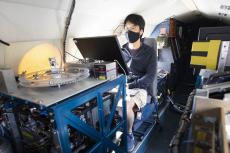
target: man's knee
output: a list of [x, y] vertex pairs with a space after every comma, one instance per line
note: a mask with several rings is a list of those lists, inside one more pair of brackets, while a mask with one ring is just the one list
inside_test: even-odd
[[127, 111], [132, 111], [133, 108], [135, 104], [133, 101], [127, 101]]

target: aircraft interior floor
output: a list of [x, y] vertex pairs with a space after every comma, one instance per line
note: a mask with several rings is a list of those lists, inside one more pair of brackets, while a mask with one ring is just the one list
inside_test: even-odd
[[[176, 130], [177, 130], [180, 118], [180, 114], [176, 112], [170, 107], [168, 107], [168, 108], [163, 115], [162, 115], [160, 120], [162, 129], [160, 130], [158, 130], [158, 128], [155, 129], [153, 135], [149, 144], [145, 152], [146, 153], [168, 153], [169, 151], [169, 145], [172, 138], [176, 132]], [[192, 87], [187, 88], [189, 87], [187, 85], [181, 84], [176, 90], [176, 92], [174, 97], [174, 101], [183, 104], [185, 104], [189, 95], [192, 90]]]

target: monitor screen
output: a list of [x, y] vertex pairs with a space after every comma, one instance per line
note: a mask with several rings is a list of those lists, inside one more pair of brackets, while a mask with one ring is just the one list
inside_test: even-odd
[[229, 41], [230, 39], [230, 26], [226, 26], [222, 27], [201, 27], [199, 30], [198, 39], [199, 41], [208, 40], [216, 40]]
[[[116, 36], [101, 36], [97, 37], [91, 37], [79, 38], [75, 38], [73, 39], [76, 45], [84, 58], [88, 58], [97, 60], [112, 61], [117, 60], [124, 70], [126, 74], [128, 74], [128, 70], [126, 65], [122, 56], [121, 49], [118, 40]], [[119, 73], [124, 73], [122, 69], [118, 66], [119, 67], [118, 69]]]

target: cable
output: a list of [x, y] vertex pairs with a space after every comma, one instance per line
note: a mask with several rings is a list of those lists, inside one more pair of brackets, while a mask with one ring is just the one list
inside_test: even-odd
[[66, 51], [64, 52], [66, 53], [75, 58], [76, 59], [81, 60], [83, 60], [79, 58]]
[[10, 44], [0, 39], [0, 43], [1, 43], [7, 46], [10, 46]]
[[195, 94], [195, 90], [191, 92], [188, 98], [187, 103], [185, 107], [184, 111], [180, 119], [179, 126], [179, 127], [176, 133], [171, 140], [169, 145], [170, 149], [170, 153], [180, 153], [180, 149], [181, 139], [183, 135], [189, 126], [190, 122], [191, 108], [192, 110], [193, 101]]
[[2, 125], [0, 125], [0, 129], [1, 133], [0, 131], [0, 136], [4, 137], [5, 135], [5, 131]]
[[128, 82], [127, 75], [127, 74], [124, 69], [121, 65], [118, 60], [114, 60], [119, 66], [122, 70], [124, 74], [126, 77], [126, 84]]
[[185, 106], [178, 104], [174, 103], [172, 99], [168, 94], [167, 97], [167, 98], [172, 106], [173, 106], [174, 110], [182, 114], [184, 112]]
[[64, 34], [63, 39], [63, 48], [64, 58], [63, 56], [64, 60], [65, 63], [66, 59], [65, 61], [66, 46], [66, 40], [68, 32], [69, 26], [71, 21], [72, 15], [74, 11], [75, 7], [75, 1], [77, 0], [73, 0], [71, 6], [68, 17], [67, 17], [66, 21]]
[[124, 69], [118, 61], [119, 60], [114, 60], [119, 66], [122, 70], [125, 75], [127, 76], [127, 74]]

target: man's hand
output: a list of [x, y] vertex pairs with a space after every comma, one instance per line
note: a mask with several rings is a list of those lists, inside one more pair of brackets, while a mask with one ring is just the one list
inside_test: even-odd
[[126, 90], [129, 89], [129, 85], [130, 84], [126, 83]]
[[118, 87], [116, 87], [112, 89], [108, 92], [113, 93], [117, 93], [118, 91]]
[[[116, 87], [110, 90], [109, 92], [112, 93], [117, 93], [119, 88], [118, 87], [117, 85]], [[129, 90], [129, 86], [130, 85], [126, 84], [126, 91]]]

